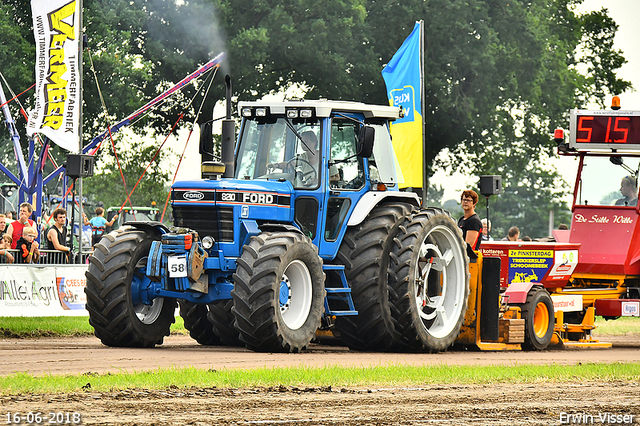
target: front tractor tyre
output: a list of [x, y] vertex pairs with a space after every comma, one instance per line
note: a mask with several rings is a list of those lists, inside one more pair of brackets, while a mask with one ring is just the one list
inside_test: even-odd
[[237, 261], [237, 270], [233, 277], [234, 282], [232, 311], [236, 320], [235, 324], [241, 339], [249, 349], [262, 352], [299, 352], [307, 347], [319, 326], [324, 307], [324, 282], [325, 276], [322, 269], [322, 262], [317, 249], [309, 238], [297, 232], [266, 232], [251, 238], [248, 244], [243, 247], [242, 255]]
[[530, 289], [525, 303], [516, 305], [521, 308], [521, 316], [525, 321], [525, 340], [522, 347], [527, 350], [543, 350], [550, 344], [554, 331], [555, 316], [554, 311], [553, 302], [548, 292], [542, 287], [535, 286]]
[[413, 350], [443, 351], [453, 344], [459, 333], [466, 312], [469, 289], [468, 259], [466, 252], [466, 245], [457, 226], [448, 214], [438, 209], [425, 209], [413, 214], [398, 233], [391, 256], [390, 277], [389, 283], [393, 315], [397, 329], [406, 345]]
[[169, 335], [171, 324], [175, 321], [174, 314], [176, 306], [176, 300], [172, 298], [155, 298], [150, 305], [134, 301], [140, 299], [136, 293], [150, 283], [145, 274], [148, 253], [155, 237], [151, 233], [127, 227], [105, 235], [95, 247], [93, 253], [89, 258], [89, 265], [86, 275], [87, 281], [85, 291], [87, 298], [86, 307], [89, 313], [89, 322], [94, 328], [95, 335], [107, 346], [128, 347], [152, 347], [163, 342], [164, 336]]

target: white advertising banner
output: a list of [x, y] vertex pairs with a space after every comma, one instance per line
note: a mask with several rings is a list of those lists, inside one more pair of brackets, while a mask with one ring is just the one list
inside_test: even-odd
[[88, 314], [85, 308], [86, 298], [84, 291], [86, 284], [85, 273], [88, 265], [64, 266], [42, 266], [12, 265], [0, 267], [0, 317], [5, 316], [83, 316]]
[[86, 284], [85, 272], [87, 271], [87, 265], [78, 265], [80, 266], [56, 267], [56, 285], [58, 292], [61, 307], [67, 311], [76, 311], [80, 312], [84, 315], [89, 315], [85, 309], [86, 299], [86, 295], [84, 291]]
[[554, 308], [554, 311], [575, 312], [580, 312], [584, 310], [583, 305], [582, 295], [551, 295], [552, 300]]
[[79, 121], [81, 105], [81, 99], [79, 67], [79, 44], [80, 24], [79, 2], [66, 0], [31, 0], [36, 48], [36, 97], [35, 108], [30, 112], [27, 128], [28, 134], [42, 133], [52, 141], [64, 149], [74, 152], [79, 151]]

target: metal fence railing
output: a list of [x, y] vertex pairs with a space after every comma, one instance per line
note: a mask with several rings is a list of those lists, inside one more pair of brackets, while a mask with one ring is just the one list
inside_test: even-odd
[[[89, 251], [80, 253], [73, 251], [69, 253], [56, 250], [40, 250], [40, 257], [37, 264], [44, 265], [53, 265], [76, 264], [86, 264], [88, 257], [93, 253]], [[14, 263], [17, 263], [17, 258], [19, 254], [19, 250], [7, 250], [14, 257]], [[0, 264], [7, 264], [7, 259], [5, 255], [0, 255]]]
[[[7, 263], [7, 256], [5, 255], [0, 255], [0, 263], [2, 264]], [[11, 250], [7, 249], [6, 252], [10, 252], [14, 259], [15, 259], [17, 255], [17, 250]]]
[[87, 264], [88, 262], [88, 257], [93, 253], [90, 251], [88, 252], [76, 253], [76, 259], [79, 260], [79, 261], [75, 263], [83, 264]]

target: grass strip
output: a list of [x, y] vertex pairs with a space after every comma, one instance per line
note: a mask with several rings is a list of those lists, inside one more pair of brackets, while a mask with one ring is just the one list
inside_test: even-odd
[[[88, 336], [94, 333], [93, 327], [89, 323], [89, 316], [57, 316], [55, 317], [0, 317], [0, 337], [11, 338], [59, 337], [68, 336]], [[177, 316], [174, 323], [171, 328], [171, 332], [177, 334], [187, 334], [182, 317]]]
[[451, 365], [417, 366], [394, 365], [366, 367], [327, 366], [323, 368], [312, 367], [262, 368], [243, 370], [226, 369], [220, 370], [207, 370], [192, 368], [165, 368], [143, 372], [130, 372], [99, 374], [91, 373], [61, 376], [55, 375], [34, 376], [27, 373], [18, 373], [0, 378], [0, 395], [66, 393], [86, 390], [104, 392], [131, 389], [219, 388], [245, 388], [285, 386], [290, 387], [410, 387], [440, 384], [486, 384], [509, 383], [574, 382], [596, 381], [600, 382], [637, 381], [640, 376], [640, 362], [603, 364], [589, 363], [573, 365], [459, 366]]
[[593, 336], [620, 336], [630, 334], [636, 334], [640, 333], [640, 317], [620, 317], [614, 320], [607, 320], [602, 317], [597, 317], [595, 322], [596, 328], [593, 332]]

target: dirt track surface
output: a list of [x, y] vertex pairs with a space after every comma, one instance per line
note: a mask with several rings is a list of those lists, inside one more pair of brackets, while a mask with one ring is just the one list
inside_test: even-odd
[[355, 366], [370, 366], [395, 364], [406, 365], [467, 365], [563, 364], [567, 365], [590, 362], [619, 362], [640, 361], [640, 335], [601, 338], [614, 344], [612, 349], [553, 349], [536, 352], [513, 351], [505, 352], [449, 351], [444, 353], [428, 354], [355, 352], [341, 346], [311, 345], [308, 351], [298, 354], [256, 353], [243, 348], [231, 347], [202, 346], [188, 336], [173, 335], [166, 338], [164, 344], [153, 349], [113, 348], [105, 346], [95, 337], [16, 339], [0, 339], [0, 376], [22, 371], [37, 375], [46, 374], [72, 374], [122, 372], [135, 372], [173, 366], [212, 369], [227, 369], [288, 366], [311, 366], [322, 367], [328, 365]]
[[[0, 396], [0, 421], [5, 424], [7, 413], [45, 412], [41, 425], [49, 423], [49, 412], [62, 413], [80, 413], [82, 424], [109, 425], [246, 425], [250, 424], [271, 425], [291, 424], [302, 425], [398, 425], [421, 424], [458, 425], [539, 425], [572, 424], [568, 415], [586, 414], [589, 424], [640, 424], [640, 380], [635, 382], [550, 384], [444, 385], [410, 388], [290, 388], [229, 389], [205, 388], [152, 390], [138, 389], [110, 392], [84, 392], [50, 395]], [[615, 344], [611, 350], [550, 350], [539, 352], [492, 352], [452, 351], [441, 354], [396, 354], [352, 352], [343, 347], [312, 345], [309, 351], [301, 354], [260, 354], [238, 348], [201, 346], [186, 336], [169, 336], [162, 347], [154, 349], [122, 349], [105, 347], [95, 338], [0, 339], [0, 374], [5, 375], [20, 371], [36, 374], [101, 373], [121, 371], [139, 371], [171, 366], [191, 366], [210, 369], [291, 366], [320, 366], [337, 364], [345, 366], [401, 365], [473, 365], [558, 364], [569, 365], [588, 362], [619, 362], [640, 361], [640, 336], [606, 338]]]
[[608, 424], [600, 421], [599, 416], [633, 416], [634, 425], [640, 415], [639, 384], [619, 383], [600, 385], [596, 383], [555, 385], [546, 383], [484, 386], [436, 386], [428, 388], [358, 389], [317, 388], [313, 389], [280, 388], [270, 389], [170, 389], [162, 391], [132, 390], [108, 393], [90, 392], [48, 396], [0, 397], [0, 405], [3, 424], [7, 413], [35, 411], [70, 413], [80, 413], [83, 425], [283, 425], [399, 425], [422, 424], [453, 425], [545, 425], [568, 424], [566, 414], [585, 414], [593, 416], [593, 424]]

